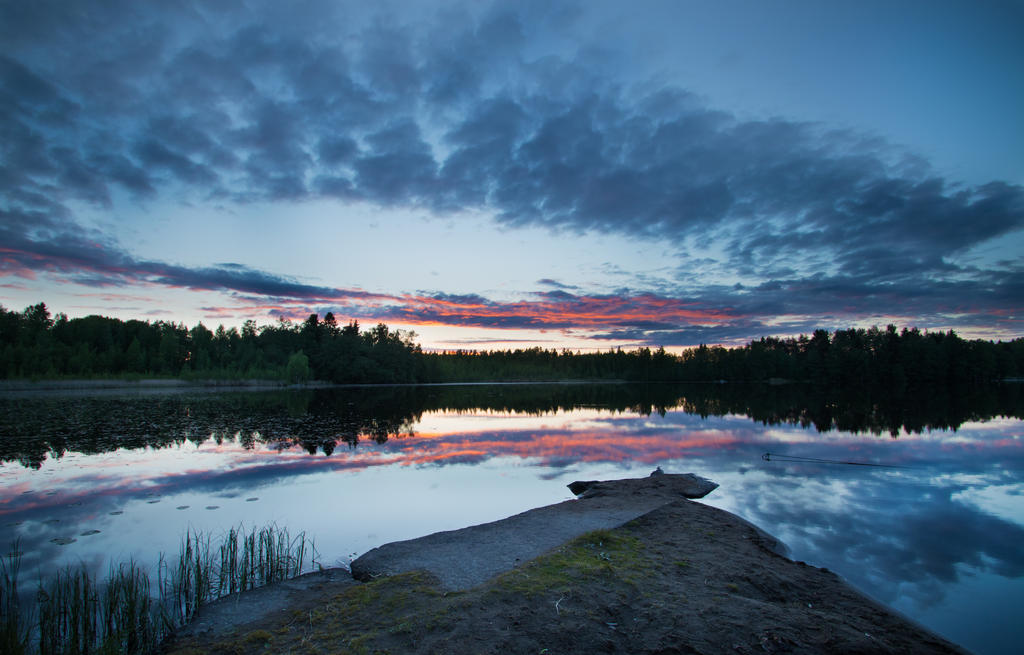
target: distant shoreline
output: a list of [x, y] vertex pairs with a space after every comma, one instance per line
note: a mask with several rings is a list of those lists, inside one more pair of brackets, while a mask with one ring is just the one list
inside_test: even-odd
[[[276, 388], [281, 388], [289, 386], [284, 381], [253, 379], [225, 380], [212, 379], [204, 380], [189, 380], [178, 378], [147, 378], [138, 380], [122, 379], [50, 379], [32, 380], [28, 379], [0, 380], [0, 391], [67, 390], [167, 389], [213, 387]], [[303, 386], [331, 386], [311, 383]]]
[[417, 387], [483, 386], [493, 385], [510, 386], [541, 385], [624, 384], [631, 381], [616, 379], [596, 379], [480, 381], [421, 383], [335, 383], [316, 381], [294, 384], [279, 380], [265, 379], [243, 379], [233, 380], [211, 379], [189, 380], [178, 378], [148, 378], [136, 380], [121, 379], [31, 380], [26, 379], [12, 380], [0, 380], [0, 394], [8, 392], [61, 391], [88, 392], [94, 391], [103, 392], [142, 390], [154, 392], [188, 390], [290, 390], [348, 388]]
[[[520, 386], [539, 385], [566, 386], [570, 385], [669, 384], [689, 385], [756, 384], [775, 386], [794, 384], [812, 384], [808, 381], [773, 378], [766, 380], [718, 380], [640, 381], [621, 379], [579, 379], [513, 380], [385, 383], [334, 383], [316, 380], [300, 383], [289, 383], [283, 380], [265, 379], [223, 379], [144, 378], [136, 380], [126, 379], [0, 379], [0, 396], [10, 393], [39, 392], [98, 392], [143, 391], [152, 393], [197, 390], [228, 391], [344, 389], [349, 388], [440, 387], [471, 386]], [[1024, 382], [1024, 377], [1011, 377], [993, 382], [997, 384]]]

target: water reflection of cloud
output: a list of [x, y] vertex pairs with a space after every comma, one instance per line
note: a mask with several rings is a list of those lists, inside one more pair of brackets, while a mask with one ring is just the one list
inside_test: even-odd
[[[413, 435], [341, 449], [342, 440], [311, 444], [314, 450], [337, 443], [332, 455], [309, 456], [301, 443], [260, 444], [239, 438], [154, 449], [110, 452], [101, 459], [69, 456], [53, 465], [64, 478], [59, 496], [8, 494], [0, 503], [6, 521], [27, 520], [17, 531], [37, 549], [55, 550], [45, 542], [53, 535], [40, 524], [43, 516], [61, 518], [71, 530], [109, 511], [149, 496], [197, 493], [222, 497], [297, 482], [301, 477], [321, 473], [347, 473], [381, 467], [440, 467], [501, 461], [538, 466], [542, 480], [640, 464], [705, 474], [723, 485], [708, 501], [722, 505], [776, 534], [790, 545], [796, 556], [837, 570], [859, 587], [886, 602], [908, 595], [925, 604], [939, 601], [948, 583], [974, 568], [1010, 576], [1024, 575], [1024, 530], [1020, 516], [1024, 453], [1019, 420], [966, 424], [958, 433], [926, 432], [896, 439], [835, 431], [820, 433], [794, 426], [765, 426], [740, 416], [702, 418], [679, 411], [642, 417], [589, 410], [544, 416], [500, 417], [473, 415], [460, 427], [457, 416], [424, 414]], [[760, 456], [766, 451], [820, 458], [906, 465], [908, 469], [874, 469], [826, 464], [763, 462]], [[30, 490], [28, 472], [11, 476], [7, 490]]]
[[1019, 482], [1012, 484], [993, 484], [968, 488], [955, 493], [950, 497], [955, 501], [968, 505], [979, 511], [988, 513], [1024, 527], [1024, 483]]
[[[702, 419], [671, 413], [662, 422], [611, 417], [587, 419], [587, 430], [535, 432], [514, 437], [482, 433], [471, 436], [491, 453], [530, 455], [550, 467], [569, 463], [623, 460], [677, 463], [676, 471], [695, 466], [708, 475], [731, 472], [736, 482], [723, 483], [725, 493], [736, 500], [734, 510], [798, 546], [803, 558], [839, 570], [858, 587], [887, 602], [906, 595], [925, 606], [941, 601], [948, 584], [970, 570], [986, 570], [1014, 578], [1024, 573], [1023, 528], [981, 507], [990, 505], [988, 496], [966, 503], [977, 490], [1006, 487], [1006, 496], [1017, 498], [1022, 460], [1018, 421], [969, 427], [952, 440], [947, 432], [913, 434], [897, 440], [839, 432], [815, 433], [796, 427], [759, 428], [744, 418]], [[911, 465], [913, 469], [874, 470], [825, 464], [765, 464], [754, 458], [766, 449], [785, 450], [796, 445], [805, 456]], [[440, 451], [434, 462], [444, 462], [445, 435], [424, 435], [432, 448]], [[571, 456], [557, 458], [559, 452], [572, 452]]]
[[836, 569], [858, 587], [887, 603], [906, 595], [925, 606], [941, 601], [948, 584], [957, 581], [965, 570], [992, 571], [1009, 578], [1024, 575], [1024, 527], [954, 498], [961, 490], [961, 486], [929, 484], [927, 472], [919, 477], [888, 472], [826, 473], [794, 470], [783, 476], [733, 476], [727, 482], [728, 508], [768, 529], [788, 543], [796, 557]]

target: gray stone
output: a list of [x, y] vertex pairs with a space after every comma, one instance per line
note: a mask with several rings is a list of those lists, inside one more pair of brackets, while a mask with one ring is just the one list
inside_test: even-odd
[[570, 491], [581, 498], [590, 498], [602, 495], [648, 493], [675, 495], [693, 499], [702, 498], [718, 487], [717, 483], [692, 473], [682, 474], [659, 474], [655, 471], [650, 477], [607, 481], [577, 481], [568, 485]]
[[693, 474], [679, 475], [665, 474], [653, 477], [601, 482], [572, 483], [570, 490], [585, 485], [580, 498], [531, 510], [502, 520], [452, 531], [440, 532], [416, 539], [389, 543], [369, 551], [351, 563], [353, 578], [363, 581], [416, 570], [425, 570], [436, 576], [445, 590], [467, 590], [590, 531], [616, 528], [657, 508], [684, 498], [701, 498], [719, 485]]

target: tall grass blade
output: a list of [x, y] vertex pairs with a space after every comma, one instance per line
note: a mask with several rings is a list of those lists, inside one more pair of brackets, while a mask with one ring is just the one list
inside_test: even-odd
[[155, 654], [166, 637], [192, 619], [201, 607], [221, 597], [300, 575], [304, 571], [307, 552], [312, 555], [312, 566], [316, 565], [316, 546], [301, 533], [292, 539], [287, 529], [271, 525], [245, 532], [241, 526], [229, 529], [215, 549], [211, 545], [211, 536], [198, 531], [187, 531], [181, 541], [177, 559], [171, 562], [162, 552], [156, 569], [155, 589], [147, 572], [131, 560], [112, 567], [101, 584], [82, 565], [61, 568], [48, 580], [39, 582], [34, 607], [24, 607], [18, 596], [17, 584], [20, 559], [16, 542], [10, 555], [0, 559], [0, 653], [15, 655], [79, 655], [112, 653]]
[[23, 613], [17, 585], [21, 558], [20, 541], [16, 540], [8, 554], [0, 558], [0, 652], [21, 655], [28, 650], [32, 616]]

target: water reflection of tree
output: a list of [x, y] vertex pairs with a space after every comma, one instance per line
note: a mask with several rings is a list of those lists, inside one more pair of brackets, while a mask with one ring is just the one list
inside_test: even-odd
[[999, 385], [988, 387], [935, 387], [913, 393], [893, 393], [889, 390], [866, 388], [841, 391], [809, 385], [752, 385], [693, 386], [686, 394], [681, 406], [685, 411], [703, 416], [733, 414], [745, 415], [766, 425], [792, 424], [824, 432], [833, 430], [890, 435], [895, 439], [901, 432], [918, 433], [928, 430], [955, 430], [966, 422], [984, 420], [1002, 416], [1018, 418], [1024, 417], [1024, 395], [1020, 384]]
[[62, 397], [0, 400], [0, 460], [38, 469], [47, 458], [59, 458], [69, 451], [95, 455], [116, 449], [163, 448], [232, 443], [251, 449], [263, 444], [281, 452], [297, 446], [312, 454], [331, 455], [341, 443], [353, 449], [366, 440], [379, 444], [413, 434], [413, 426], [425, 412], [440, 411], [459, 413], [487, 411], [536, 415], [583, 408], [613, 413], [648, 415], [678, 407], [695, 415], [745, 415], [762, 424], [794, 424], [823, 431], [838, 430], [893, 435], [935, 429], [955, 429], [967, 421], [1024, 416], [1024, 395], [1019, 384], [960, 390], [942, 387], [915, 394], [895, 394], [867, 389], [842, 392], [809, 385], [697, 385], [590, 384], [584, 385], [488, 385], [353, 387], [337, 389], [139, 397]]

